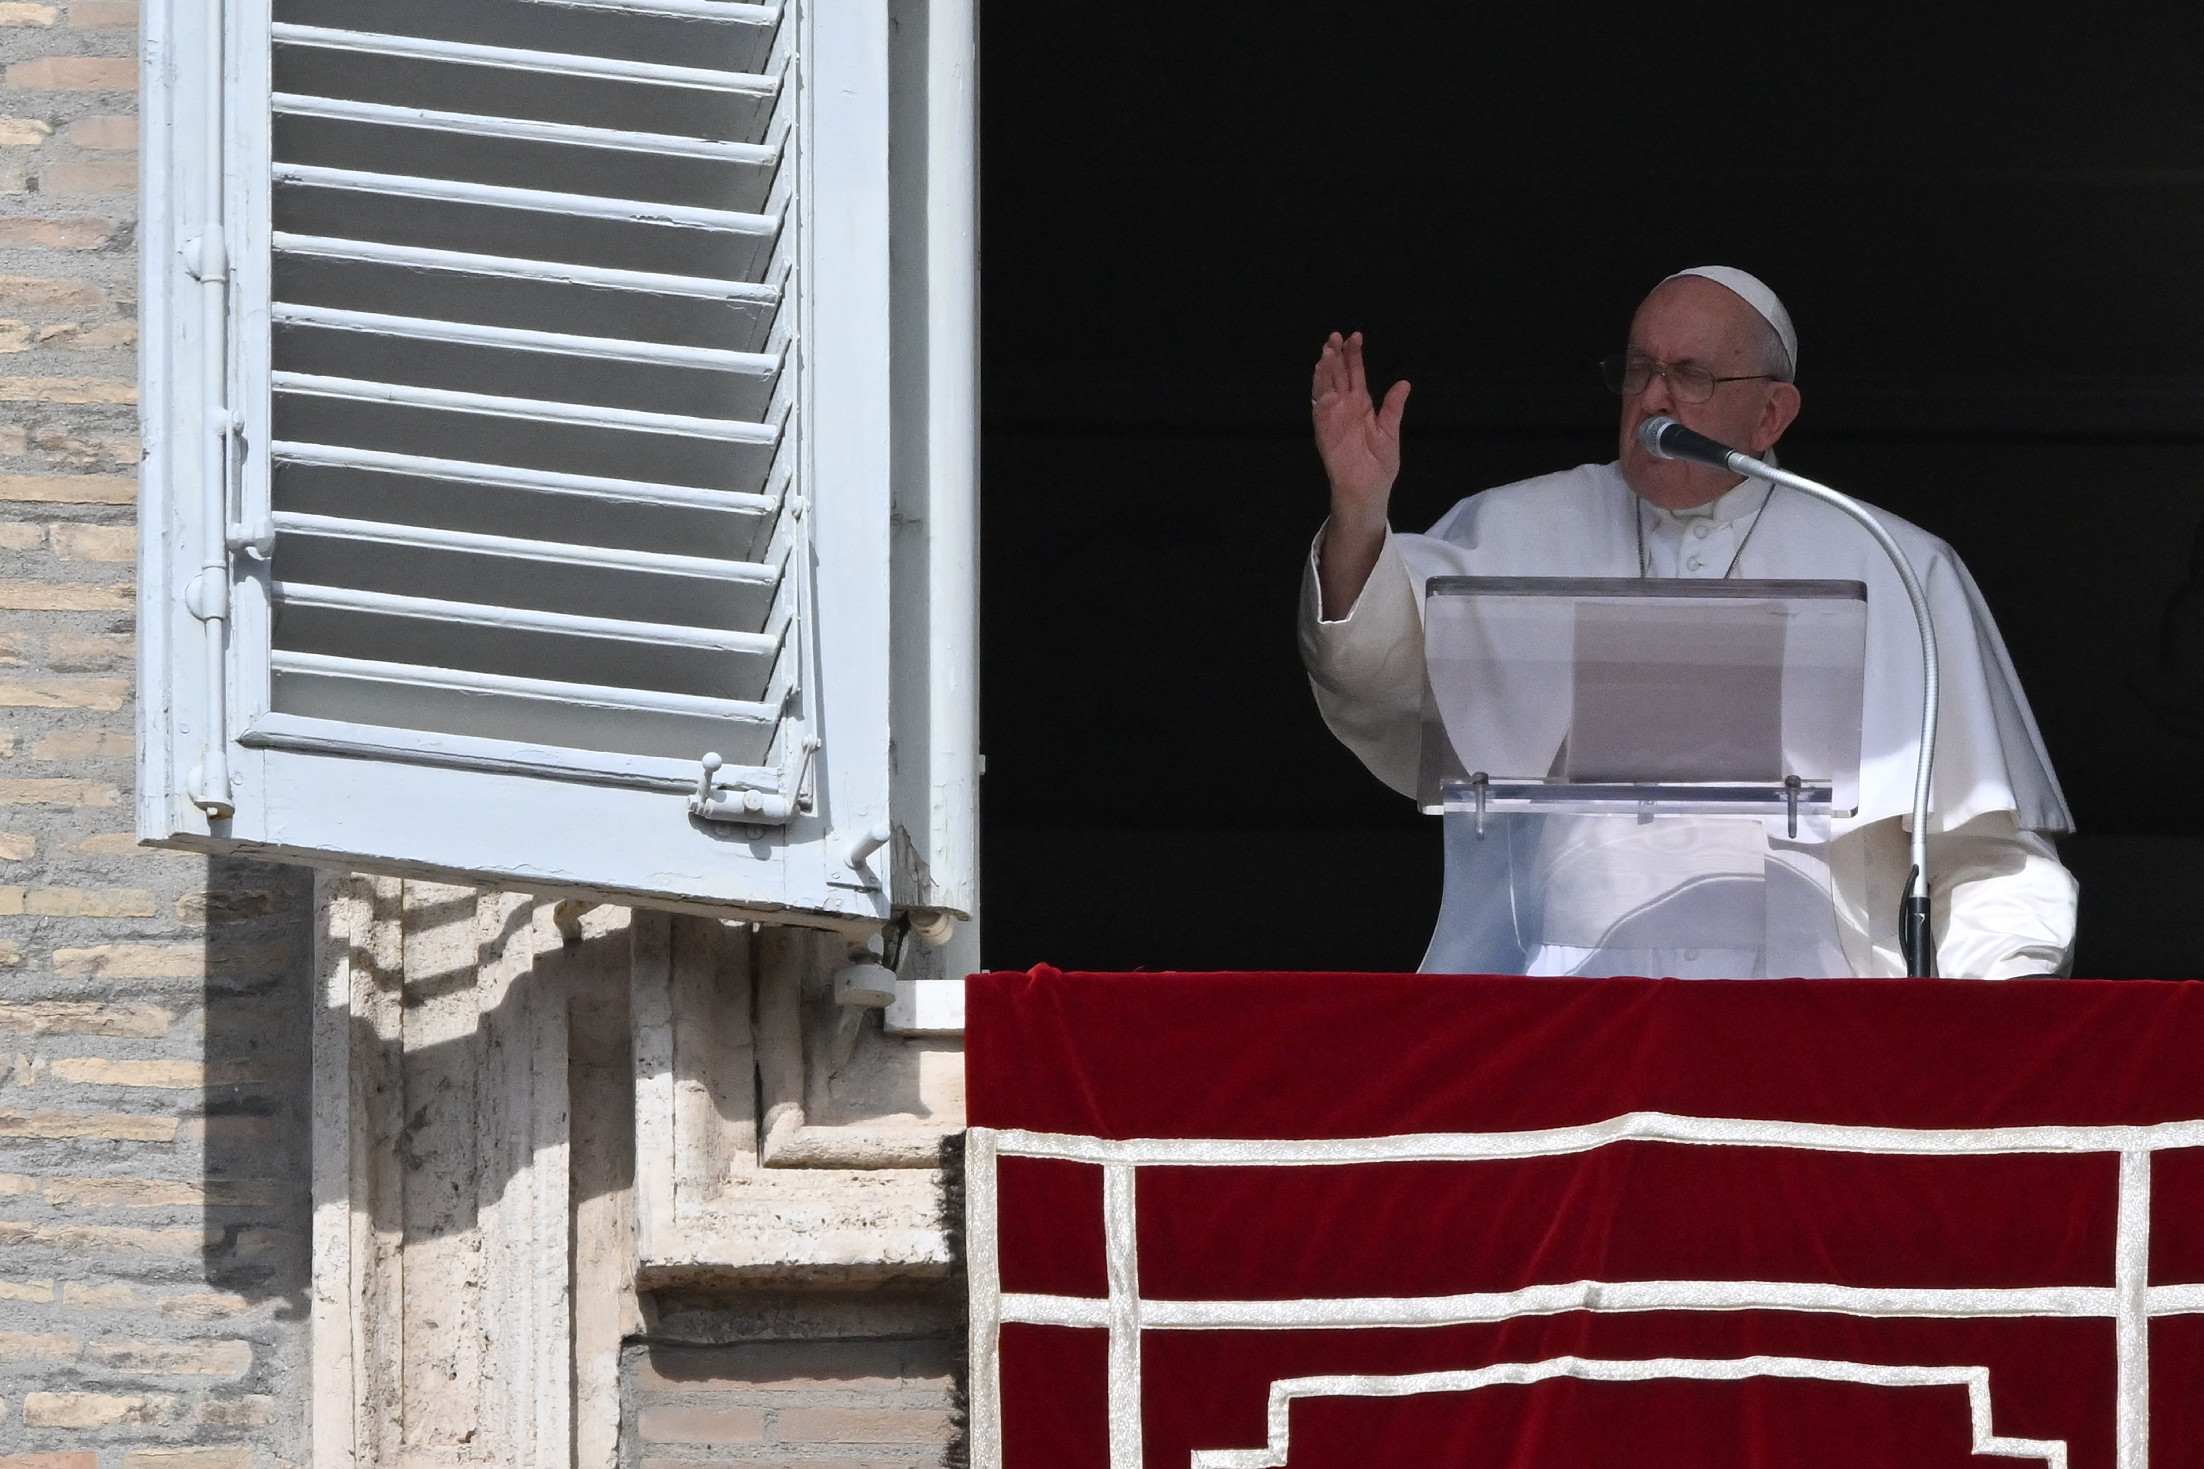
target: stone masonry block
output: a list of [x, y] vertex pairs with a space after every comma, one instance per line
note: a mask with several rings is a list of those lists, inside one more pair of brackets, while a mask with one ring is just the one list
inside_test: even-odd
[[120, 805], [123, 799], [117, 787], [106, 783], [62, 778], [47, 779], [0, 779], [0, 806], [45, 806], [110, 807]]
[[52, 132], [51, 125], [40, 119], [20, 117], [0, 117], [0, 146], [33, 147], [40, 145]]
[[100, 160], [84, 160], [51, 164], [39, 171], [39, 193], [57, 196], [125, 194], [135, 193], [138, 182], [137, 164], [132, 161]]
[[59, 323], [37, 329], [32, 339], [35, 346], [52, 349], [83, 351], [94, 351], [133, 347], [137, 341], [137, 326], [132, 321], [110, 321], [88, 325], [73, 322]]
[[160, 1426], [174, 1422], [181, 1416], [182, 1400], [167, 1394], [114, 1395], [94, 1393], [33, 1392], [24, 1398], [24, 1422], [34, 1428], [91, 1429], [130, 1426]]
[[[0, 306], [15, 308], [57, 307], [81, 309], [106, 307], [109, 303], [106, 293], [95, 285], [79, 280], [38, 276], [0, 275]], [[34, 119], [0, 118], [0, 141], [7, 140], [7, 130], [18, 125], [46, 130], [47, 124]], [[86, 121], [107, 121], [101, 118]]]
[[151, 1255], [182, 1258], [200, 1255], [220, 1244], [220, 1236], [202, 1229], [152, 1229], [115, 1226], [71, 1225], [36, 1226], [0, 1221], [0, 1246], [54, 1248], [68, 1254], [85, 1255], [108, 1253], [137, 1257]]
[[83, 634], [58, 630], [47, 638], [47, 660], [54, 671], [78, 671], [112, 667], [130, 661], [135, 652], [127, 635]]
[[285, 1254], [301, 1242], [298, 1237], [284, 1231], [269, 1229], [243, 1229], [236, 1232], [231, 1241], [231, 1251], [238, 1260], [265, 1259]]
[[125, 1469], [252, 1469], [253, 1451], [250, 1446], [231, 1445], [182, 1448], [141, 1449], [128, 1454], [124, 1461]]
[[17, 833], [0, 833], [0, 860], [11, 861], [23, 861], [34, 855], [36, 850], [36, 839], [30, 835]]
[[82, 855], [131, 858], [140, 860], [153, 859], [174, 863], [197, 862], [205, 860], [198, 854], [141, 845], [133, 833], [123, 832], [96, 833], [71, 844], [67, 850]]
[[135, 404], [137, 400], [136, 382], [127, 379], [60, 377], [0, 377], [0, 400], [65, 404]]
[[76, 29], [101, 28], [136, 28], [139, 17], [139, 6], [126, 0], [75, 0], [68, 7], [68, 25]]
[[253, 1357], [251, 1343], [240, 1340], [198, 1341], [158, 1340], [93, 1341], [86, 1352], [89, 1362], [114, 1371], [163, 1376], [206, 1376], [241, 1377], [252, 1369]]
[[[98, 432], [73, 428], [45, 421], [21, 431], [27, 447], [73, 466], [106, 468], [137, 464], [140, 457], [140, 440], [133, 432]], [[6, 425], [0, 425], [0, 436], [7, 433]]]
[[167, 1207], [274, 1207], [284, 1201], [284, 1189], [276, 1180], [171, 1180], [128, 1178], [49, 1178], [39, 1183], [38, 1192], [48, 1202], [57, 1206], [78, 1205], [105, 1208]]
[[133, 504], [136, 498], [136, 481], [134, 476], [106, 475], [0, 475], [0, 501], [79, 504]]
[[0, 609], [26, 611], [76, 611], [121, 612], [135, 610], [134, 586], [127, 582], [103, 584], [66, 583], [12, 579], [0, 581]]
[[41, 548], [44, 543], [43, 529], [37, 525], [15, 522], [11, 523], [0, 523], [0, 550], [25, 551], [34, 551]]
[[69, 977], [142, 978], [199, 978], [207, 972], [205, 947], [195, 943], [147, 944], [120, 943], [54, 950], [53, 959], [55, 973]]
[[262, 1428], [274, 1424], [277, 1414], [276, 1399], [265, 1395], [246, 1395], [227, 1398], [208, 1397], [201, 1402], [197, 1414], [197, 1421], [206, 1426], [220, 1428]]
[[28, 891], [25, 907], [30, 915], [57, 917], [152, 917], [159, 911], [153, 893], [142, 889], [118, 889], [96, 890], [65, 888], [33, 888]]
[[253, 1310], [253, 1303], [242, 1296], [220, 1292], [196, 1292], [167, 1297], [161, 1301], [159, 1308], [163, 1316], [179, 1320], [206, 1321], [228, 1319], [247, 1314]]
[[120, 711], [131, 694], [130, 681], [118, 678], [65, 676], [27, 679], [0, 679], [0, 706], [42, 708], [78, 708], [109, 712]]
[[[50, 1280], [0, 1280], [0, 1299], [42, 1304], [54, 1301], [54, 1282]], [[0, 1461], [0, 1469], [4, 1469], [4, 1461]]]
[[16, 753], [16, 733], [12, 730], [0, 730], [0, 758], [11, 757]]
[[0, 1001], [0, 1030], [28, 1034], [85, 1034], [102, 1036], [152, 1038], [167, 1034], [177, 1019], [173, 1011], [153, 1004], [122, 1004], [61, 1000]]
[[653, 1443], [730, 1443], [762, 1441], [765, 1435], [765, 1414], [757, 1408], [684, 1405], [661, 1405], [643, 1408], [639, 1416], [639, 1429], [645, 1441]]
[[5, 0], [0, 5], [0, 26], [15, 27], [52, 27], [58, 15], [53, 6], [37, 3], [28, 3], [24, 0]]
[[114, 220], [89, 216], [77, 216], [55, 220], [29, 219], [0, 219], [0, 248], [40, 248], [84, 251], [101, 249], [109, 243], [118, 227]]
[[97, 1469], [96, 1455], [89, 1451], [77, 1451], [73, 1450], [0, 1455], [0, 1469]]
[[953, 1425], [947, 1412], [900, 1409], [787, 1408], [774, 1414], [774, 1437], [782, 1443], [939, 1444], [950, 1436]]
[[106, 151], [135, 151], [139, 145], [139, 125], [136, 117], [128, 115], [98, 115], [80, 119], [68, 125], [63, 134], [64, 140], [72, 146], [80, 149]]
[[39, 1334], [11, 1331], [0, 1331], [0, 1363], [16, 1363], [32, 1361], [66, 1361], [76, 1357], [83, 1346], [80, 1338], [56, 1334]]
[[275, 1144], [279, 1136], [278, 1126], [268, 1118], [233, 1114], [190, 1118], [181, 1125], [180, 1138], [188, 1145], [206, 1144], [234, 1151], [265, 1148]]
[[128, 58], [72, 57], [50, 56], [12, 64], [5, 71], [5, 84], [12, 88], [57, 91], [136, 91], [138, 79], [136, 60]]
[[633, 1382], [638, 1390], [653, 1392], [780, 1392], [814, 1390], [866, 1392], [894, 1391], [903, 1383], [910, 1342], [833, 1340], [829, 1341], [752, 1343], [720, 1347], [658, 1346], [632, 1364]]
[[53, 524], [49, 530], [55, 552], [63, 559], [115, 563], [134, 563], [137, 553], [137, 532], [134, 526], [115, 526], [70, 522]]
[[227, 890], [221, 891], [186, 893], [175, 902], [174, 911], [178, 922], [193, 925], [212, 923], [218, 925], [254, 922], [264, 919], [277, 911], [278, 894], [268, 890]]
[[43, 761], [75, 761], [105, 759], [130, 760], [134, 753], [134, 737], [128, 732], [100, 729], [82, 729], [63, 732], [41, 739], [31, 747], [30, 758]]
[[124, 1141], [170, 1142], [176, 1138], [179, 1123], [173, 1116], [58, 1110], [27, 1112], [0, 1111], [0, 1137], [51, 1139], [88, 1138]]
[[[203, 1062], [192, 1059], [119, 1060], [95, 1057], [60, 1057], [47, 1062], [47, 1072], [57, 1080], [71, 1084], [170, 1089], [196, 1089], [205, 1085], [207, 1068]], [[112, 1180], [121, 1184], [130, 1180]]]
[[87, 1285], [75, 1282], [66, 1282], [63, 1288], [64, 1305], [81, 1309], [99, 1309], [132, 1308], [141, 1304], [140, 1297], [134, 1287], [125, 1283], [114, 1283], [102, 1285]]

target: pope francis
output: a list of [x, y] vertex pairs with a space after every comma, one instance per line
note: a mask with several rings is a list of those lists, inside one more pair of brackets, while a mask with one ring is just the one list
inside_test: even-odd
[[[1811, 497], [1697, 463], [1653, 457], [1635, 437], [1644, 419], [1664, 414], [1709, 437], [1765, 459], [1800, 411], [1795, 330], [1781, 302], [1758, 278], [1729, 267], [1698, 267], [1663, 280], [1635, 311], [1624, 353], [1605, 364], [1610, 386], [1621, 395], [1620, 458], [1490, 489], [1461, 501], [1423, 536], [1393, 532], [1387, 521], [1410, 385], [1401, 381], [1376, 402], [1366, 386], [1361, 334], [1326, 341], [1311, 384], [1315, 440], [1330, 482], [1330, 513], [1306, 564], [1299, 621], [1301, 651], [1326, 723], [1380, 780], [1406, 795], [1416, 791], [1424, 677], [1421, 613], [1423, 585], [1432, 575], [1852, 580], [1869, 588], [1859, 812], [1836, 822], [1826, 856], [1841, 956], [1855, 976], [1903, 975], [1898, 933], [1921, 706], [1920, 652], [1911, 606], [1885, 555], [1859, 525]], [[1914, 564], [1929, 597], [1944, 665], [1928, 845], [1938, 974], [1991, 979], [2066, 973], [2071, 961], [2077, 887], [2047, 838], [2071, 830], [2071, 818], [1994, 621], [1966, 569], [1946, 543], [1886, 512], [1877, 512]], [[1521, 972], [1536, 974], [1662, 973], [1718, 975], [1745, 956], [1693, 951], [1616, 953], [1544, 943], [1526, 955]], [[1454, 969], [1444, 914], [1424, 968]]]

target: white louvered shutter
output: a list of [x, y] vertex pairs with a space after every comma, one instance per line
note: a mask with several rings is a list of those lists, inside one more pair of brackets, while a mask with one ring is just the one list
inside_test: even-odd
[[[972, 862], [971, 577], [970, 211], [969, 20], [899, 28], [886, 0], [755, 6], [716, 0], [273, 0], [181, 0], [149, 16], [141, 833], [156, 840], [555, 891], [873, 920], [895, 905], [971, 912]], [[930, 762], [922, 780], [892, 768], [899, 743]], [[935, 532], [914, 545], [898, 520]]]

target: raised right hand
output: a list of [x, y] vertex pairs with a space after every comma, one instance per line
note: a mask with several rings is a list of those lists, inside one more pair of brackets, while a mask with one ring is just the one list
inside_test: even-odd
[[1333, 516], [1364, 526], [1384, 524], [1390, 491], [1399, 472], [1401, 422], [1410, 387], [1407, 381], [1396, 382], [1380, 404], [1374, 404], [1366, 382], [1361, 332], [1343, 338], [1336, 332], [1328, 338], [1313, 372], [1311, 406], [1316, 445], [1330, 480]]
[[1317, 556], [1323, 617], [1342, 618], [1354, 606], [1384, 546], [1390, 491], [1400, 469], [1400, 429], [1410, 384], [1397, 381], [1379, 405], [1373, 405], [1364, 370], [1361, 332], [1344, 338], [1334, 332], [1326, 342], [1312, 377], [1311, 408], [1316, 444], [1331, 486], [1331, 511]]

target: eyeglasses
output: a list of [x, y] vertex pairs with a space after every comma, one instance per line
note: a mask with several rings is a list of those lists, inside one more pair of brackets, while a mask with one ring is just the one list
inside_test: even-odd
[[1777, 376], [1771, 373], [1719, 376], [1695, 363], [1667, 363], [1641, 353], [1614, 354], [1600, 362], [1602, 376], [1609, 390], [1624, 396], [1635, 396], [1643, 392], [1656, 374], [1666, 381], [1674, 397], [1680, 402], [1688, 404], [1704, 403], [1711, 398], [1716, 387], [1727, 382], [1751, 380], [1774, 380]]

